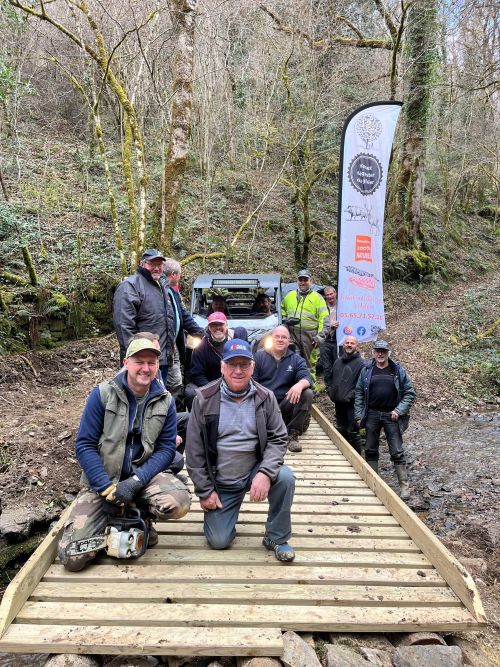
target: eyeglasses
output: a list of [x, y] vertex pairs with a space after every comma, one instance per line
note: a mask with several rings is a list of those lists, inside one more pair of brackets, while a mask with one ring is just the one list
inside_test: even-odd
[[250, 362], [224, 362], [228, 368], [232, 371], [239, 369], [244, 372], [248, 371], [252, 366], [254, 362], [248, 361]]

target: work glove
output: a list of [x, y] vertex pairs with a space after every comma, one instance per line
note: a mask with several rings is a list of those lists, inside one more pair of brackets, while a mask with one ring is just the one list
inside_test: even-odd
[[119, 506], [130, 505], [133, 501], [136, 495], [142, 488], [142, 484], [138, 479], [131, 477], [127, 479], [110, 486], [110, 487], [101, 493], [106, 499], [109, 502]]

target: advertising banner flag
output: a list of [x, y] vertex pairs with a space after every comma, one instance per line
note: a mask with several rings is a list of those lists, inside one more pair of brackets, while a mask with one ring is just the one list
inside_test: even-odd
[[385, 328], [382, 270], [382, 246], [387, 174], [394, 134], [402, 102], [377, 102], [363, 106], [351, 114], [345, 124], [342, 138], [340, 167], [341, 181], [338, 216], [338, 283], [337, 316], [339, 322], [337, 342], [340, 346], [347, 335], [354, 335], [362, 342], [376, 339], [379, 332]]

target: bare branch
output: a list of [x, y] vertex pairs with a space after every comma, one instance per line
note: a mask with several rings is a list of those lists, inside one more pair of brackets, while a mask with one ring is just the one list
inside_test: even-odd
[[85, 49], [88, 54], [98, 63], [100, 64], [100, 59], [98, 53], [86, 42], [73, 33], [65, 26], [57, 21], [47, 14], [43, 2], [41, 3], [42, 11], [38, 12], [28, 5], [25, 5], [18, 0], [8, 0], [9, 4], [21, 10], [27, 14], [47, 22], [59, 30], [80, 47]]
[[395, 46], [398, 34], [398, 30], [397, 26], [383, 0], [374, 0], [374, 2], [385, 23]]
[[336, 46], [348, 46], [360, 48], [370, 48], [392, 50], [393, 46], [392, 40], [384, 39], [360, 37], [361, 33], [352, 24], [342, 17], [337, 17], [348, 23], [358, 36], [358, 39], [338, 37], [316, 40], [308, 33], [298, 28], [283, 24], [279, 18], [270, 10], [264, 5], [259, 5], [260, 9], [263, 11], [273, 20], [276, 30], [287, 34], [299, 36], [313, 49], [322, 50], [328, 50]]
[[337, 15], [336, 18], [339, 22], [342, 22], [346, 24], [351, 30], [357, 34], [358, 38], [362, 40], [366, 38], [365, 37], [357, 27], [348, 19], [342, 15]]

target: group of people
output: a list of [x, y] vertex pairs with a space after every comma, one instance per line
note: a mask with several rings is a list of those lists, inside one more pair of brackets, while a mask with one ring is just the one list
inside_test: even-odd
[[[209, 316], [207, 330], [201, 329], [184, 307], [178, 289], [182, 266], [153, 248], [144, 252], [136, 272], [121, 283], [115, 292], [113, 314], [123, 367], [113, 379], [94, 388], [87, 399], [76, 438], [76, 454], [83, 471], [80, 492], [66, 524], [59, 545], [59, 557], [68, 570], [78, 571], [94, 558], [97, 552], [73, 553], [71, 544], [105, 533], [109, 505], [125, 507], [135, 503], [150, 523], [148, 547], [159, 541], [151, 521], [182, 518], [190, 508], [191, 496], [180, 471], [185, 463], [178, 447], [185, 447], [186, 466], [204, 514], [204, 535], [213, 549], [226, 549], [235, 537], [239, 510], [247, 491], [254, 502], [270, 501], [263, 543], [279, 561], [292, 561], [296, 554], [288, 541], [291, 534], [291, 511], [295, 481], [292, 471], [284, 464], [285, 451], [301, 452], [299, 436], [307, 430], [310, 418], [318, 350], [321, 354], [328, 392], [335, 404], [338, 429], [356, 451], [360, 452], [359, 427], [366, 428], [366, 462], [377, 471], [380, 430], [384, 428], [404, 498], [408, 488], [401, 434], [416, 392], [403, 368], [389, 359], [389, 345], [383, 341], [375, 343], [374, 360], [368, 364], [361, 359], [356, 338], [351, 336], [344, 341], [342, 355], [337, 359], [335, 289], [325, 288], [325, 299], [313, 290], [310, 271], [299, 271], [297, 289], [283, 299], [283, 318], [288, 326], [278, 326], [271, 332], [271, 346], [253, 352], [244, 328], [230, 329], [222, 302]], [[192, 354], [190, 381], [185, 390], [190, 413], [176, 413], [175, 396], [182, 386], [181, 366], [185, 351], [184, 332], [203, 338]], [[269, 306], [261, 299], [261, 313]]]

